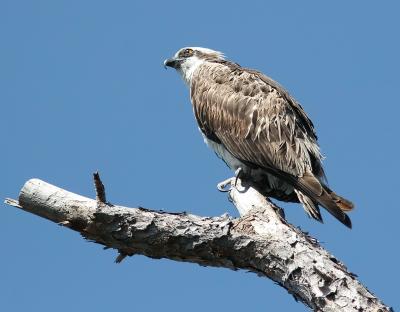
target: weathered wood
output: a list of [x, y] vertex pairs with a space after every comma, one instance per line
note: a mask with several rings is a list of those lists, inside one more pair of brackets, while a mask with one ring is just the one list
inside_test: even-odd
[[344, 265], [320, 246], [317, 241], [286, 222], [279, 208], [274, 205], [258, 192], [250, 182], [238, 180], [238, 185], [229, 192], [230, 198], [242, 215], [240, 219], [233, 219], [226, 215], [218, 217], [202, 217], [184, 213], [170, 213], [139, 208], [129, 208], [105, 203], [99, 206], [97, 201], [72, 193], [37, 179], [33, 179], [26, 182], [20, 193], [18, 202], [8, 199], [6, 203], [63, 225], [80, 232], [84, 237], [107, 247], [117, 249], [120, 253], [116, 261], [120, 262], [127, 256], [140, 254], [153, 258], [168, 258], [173, 260], [197, 263], [204, 266], [210, 266], [249, 270], [263, 277], [268, 277], [287, 289], [289, 293], [315, 311], [392, 311], [369, 291], [348, 271]]

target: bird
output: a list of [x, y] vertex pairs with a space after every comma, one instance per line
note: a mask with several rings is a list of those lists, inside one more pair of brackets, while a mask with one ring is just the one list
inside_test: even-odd
[[[349, 228], [353, 226], [347, 213], [354, 208], [353, 203], [337, 194], [329, 188], [322, 163], [323, 157], [321, 153], [315, 128], [302, 106], [276, 81], [256, 70], [243, 67], [236, 63], [227, 59], [222, 52], [200, 47], [185, 47], [178, 50], [173, 57], [164, 60], [164, 66], [176, 69], [190, 90], [190, 97], [196, 121], [206, 144], [235, 172], [236, 177], [247, 177], [262, 187], [263, 194], [282, 201], [301, 203], [306, 213], [313, 219], [323, 222], [319, 206], [323, 207], [338, 220]], [[224, 186], [220, 183], [219, 187], [220, 191]]]

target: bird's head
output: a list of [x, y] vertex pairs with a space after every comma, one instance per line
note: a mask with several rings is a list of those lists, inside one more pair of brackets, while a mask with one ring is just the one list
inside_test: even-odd
[[199, 66], [205, 62], [210, 61], [215, 61], [224, 60], [224, 56], [223, 53], [206, 48], [196, 47], [186, 47], [177, 51], [173, 57], [165, 60], [163, 65], [166, 67], [170, 67], [174, 68], [179, 72], [186, 83], [190, 84], [192, 76], [194, 72]]

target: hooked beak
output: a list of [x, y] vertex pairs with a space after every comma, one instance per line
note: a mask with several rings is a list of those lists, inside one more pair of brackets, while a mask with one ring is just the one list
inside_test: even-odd
[[164, 62], [164, 68], [167, 69], [167, 66], [170, 67], [177, 69], [180, 65], [181, 61], [181, 59], [173, 57], [173, 58], [166, 59]]

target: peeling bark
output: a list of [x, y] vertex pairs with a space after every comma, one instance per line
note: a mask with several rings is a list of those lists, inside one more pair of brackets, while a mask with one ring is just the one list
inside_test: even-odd
[[301, 301], [315, 311], [392, 311], [358, 281], [355, 275], [349, 272], [343, 264], [319, 245], [317, 241], [286, 222], [282, 210], [263, 197], [250, 182], [238, 180], [238, 185], [230, 190], [229, 195], [233, 203], [239, 210], [242, 218], [234, 219], [226, 215], [215, 217], [202, 217], [184, 213], [170, 213], [139, 208], [131, 208], [116, 206], [106, 202], [104, 187], [99, 176], [95, 174], [94, 178], [97, 197], [97, 201], [67, 191], [37, 179], [28, 180], [20, 192], [19, 201], [7, 199], [6, 203], [50, 220], [79, 232], [87, 239], [119, 251], [116, 262], [120, 262], [127, 256], [139, 254], [158, 259], [162, 258], [195, 263], [205, 266], [223, 267], [235, 270], [244, 269], [271, 279], [286, 289], [297, 300]]

